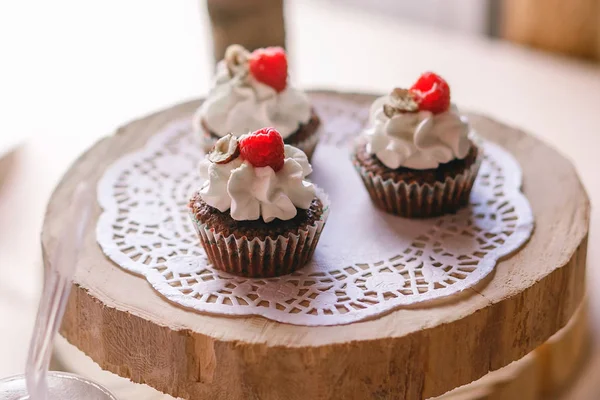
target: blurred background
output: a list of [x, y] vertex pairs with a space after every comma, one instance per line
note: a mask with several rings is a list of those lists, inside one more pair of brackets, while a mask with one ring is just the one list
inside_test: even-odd
[[[420, 1], [368, 0], [310, 0], [290, 1], [276, 0], [183, 0], [172, 3], [164, 0], [109, 0], [98, 2], [24, 0], [17, 2], [3, 2], [0, 6], [0, 105], [4, 111], [1, 116], [3, 125], [12, 128], [2, 135], [2, 148], [8, 147], [15, 137], [44, 136], [52, 129], [52, 137], [68, 136], [70, 140], [80, 140], [73, 132], [85, 122], [88, 129], [99, 135], [109, 132], [117, 125], [133, 117], [181, 100], [196, 97], [208, 89], [214, 47], [219, 58], [227, 42], [236, 41], [246, 42], [247, 46], [285, 43], [284, 14], [287, 26], [287, 44], [293, 60], [294, 80], [303, 85], [351, 87], [367, 91], [387, 90], [394, 82], [386, 82], [370, 73], [366, 62], [342, 72], [312, 55], [335, 57], [345, 50], [348, 57], [376, 59], [385, 49], [374, 37], [383, 34], [393, 50], [394, 43], [438, 41], [440, 54], [420, 55], [430, 68], [438, 68], [452, 79], [456, 62], [446, 68], [431, 61], [438, 56], [442, 61], [453, 48], [442, 44], [457, 36], [478, 46], [487, 40], [497, 42], [496, 47], [511, 43], [538, 49], [550, 55], [564, 55], [596, 63], [600, 58], [600, 22], [598, 0], [425, 0]], [[407, 65], [393, 65], [402, 56], [396, 53], [389, 65], [399, 71], [408, 69]], [[475, 62], [466, 55], [463, 64], [466, 71]], [[49, 108], [59, 98], [65, 109]], [[412, 54], [404, 54], [416, 66], [421, 67]], [[327, 28], [331, 28], [349, 26], [346, 32]]]
[[[47, 199], [64, 170], [85, 148], [130, 120], [182, 101], [203, 96], [208, 91], [215, 60], [220, 59], [227, 44], [237, 42], [252, 48], [269, 45], [286, 45], [290, 55], [292, 80], [300, 87], [383, 93], [395, 86], [409, 85], [423, 70], [436, 70], [452, 84], [454, 101], [465, 108], [478, 111], [525, 129], [543, 138], [573, 160], [593, 201], [600, 198], [600, 183], [597, 178], [600, 116], [600, 0], [192, 0], [106, 0], [97, 2], [69, 0], [0, 1], [0, 377], [22, 372], [41, 283], [39, 235]], [[600, 372], [600, 358], [593, 344], [588, 361], [565, 398], [600, 398], [594, 376]], [[600, 276], [594, 263], [599, 258], [594, 241], [598, 218], [593, 213], [588, 266], [590, 287], [600, 286]], [[600, 334], [600, 298], [590, 289], [590, 315], [592, 338]]]

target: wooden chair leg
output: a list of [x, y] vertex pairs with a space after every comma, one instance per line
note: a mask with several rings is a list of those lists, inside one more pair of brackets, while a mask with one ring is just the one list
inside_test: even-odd
[[227, 46], [234, 43], [240, 44], [251, 50], [261, 47], [272, 46], [278, 46], [285, 47], [285, 34], [283, 0], [206, 0], [209, 15], [211, 22], [215, 60], [222, 59]]

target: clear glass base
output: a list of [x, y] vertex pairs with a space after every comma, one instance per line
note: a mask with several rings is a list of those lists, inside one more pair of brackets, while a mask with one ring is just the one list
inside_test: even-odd
[[[90, 380], [77, 375], [56, 371], [50, 371], [47, 376], [48, 392], [47, 400], [118, 400], [109, 391], [100, 385]], [[29, 399], [27, 392], [25, 377], [24, 375], [19, 375], [6, 378], [0, 380], [0, 400], [25, 400]]]

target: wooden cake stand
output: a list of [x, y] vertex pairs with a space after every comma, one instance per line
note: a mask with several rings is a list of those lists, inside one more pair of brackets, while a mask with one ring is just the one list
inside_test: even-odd
[[[584, 299], [586, 249], [590, 208], [586, 193], [571, 163], [546, 144], [527, 134], [481, 116], [471, 115], [471, 123], [482, 136], [503, 146], [515, 156], [523, 169], [523, 189], [533, 209], [536, 226], [530, 241], [517, 253], [501, 261], [486, 282], [456, 299], [397, 310], [378, 318], [343, 326], [313, 327], [284, 324], [258, 317], [223, 317], [189, 311], [166, 301], [142, 278], [126, 272], [107, 259], [96, 242], [94, 225], [89, 229], [61, 332], [66, 339], [88, 355], [104, 369], [174, 396], [186, 399], [421, 399], [434, 397], [471, 382], [526, 356], [545, 342], [569, 322]], [[126, 153], [136, 150], [169, 121], [192, 114], [199, 102], [182, 104], [131, 123], [101, 141], [77, 160], [58, 186], [49, 203], [42, 235], [44, 261], [52, 259], [58, 239], [65, 229], [75, 229], [62, 223], [69, 197], [78, 181], [88, 180], [94, 188], [106, 167]], [[319, 92], [313, 95], [349, 100], [368, 105], [373, 96]], [[96, 218], [102, 210], [96, 205], [94, 211]]]

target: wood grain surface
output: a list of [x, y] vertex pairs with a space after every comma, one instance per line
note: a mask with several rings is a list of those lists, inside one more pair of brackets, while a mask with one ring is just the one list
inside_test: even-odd
[[232, 44], [240, 44], [250, 50], [262, 47], [275, 46], [285, 47], [284, 5], [282, 0], [246, 0], [242, 1], [232, 0], [207, 0], [206, 5], [211, 25], [214, 59], [217, 61], [223, 59], [227, 47]]
[[[545, 400], [566, 388], [588, 359], [586, 355], [589, 349], [588, 302], [584, 300], [568, 324], [533, 352], [501, 369], [493, 371], [476, 381], [453, 390], [435, 399], [436, 400]], [[174, 400], [172, 396], [161, 393], [146, 385], [136, 384], [126, 379], [103, 370], [88, 357], [61, 337], [56, 343], [54, 368], [73, 372], [93, 379], [108, 387], [120, 400]]]
[[[107, 370], [152, 386], [161, 391], [185, 398], [244, 399], [364, 398], [394, 396], [409, 399], [429, 398], [473, 381], [526, 355], [566, 324], [581, 301], [584, 291], [586, 247], [589, 218], [589, 201], [571, 163], [542, 142], [522, 132], [481, 116], [471, 115], [472, 123], [481, 135], [507, 148], [521, 164], [524, 174], [524, 191], [532, 206], [536, 221], [535, 233], [524, 249], [501, 262], [490, 282], [453, 302], [435, 306], [399, 310], [377, 319], [339, 327], [300, 327], [277, 323], [259, 317], [227, 318], [199, 314], [179, 308], [165, 301], [142, 279], [125, 272], [106, 259], [96, 244], [93, 231], [88, 231], [84, 256], [81, 260], [62, 330], [64, 336]], [[61, 215], [75, 184], [82, 179], [96, 183], [105, 167], [125, 153], [140, 147], [156, 131], [173, 119], [191, 114], [198, 104], [192, 101], [134, 122], [122, 128], [113, 136], [102, 140], [80, 158], [64, 177], [52, 197], [47, 210], [42, 237], [45, 260], [53, 253], [57, 238], [66, 227], [61, 225]], [[312, 95], [345, 97], [366, 105], [373, 97], [320, 92]]]
[[600, 60], [600, 1], [596, 0], [506, 0], [502, 2], [501, 33], [504, 38], [519, 43], [554, 52], [591, 59]]

